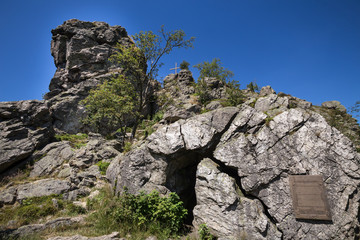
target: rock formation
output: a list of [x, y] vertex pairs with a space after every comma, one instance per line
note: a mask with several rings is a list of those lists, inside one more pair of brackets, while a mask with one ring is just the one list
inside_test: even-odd
[[108, 61], [109, 56], [114, 53], [116, 44], [129, 45], [133, 43], [131, 39], [124, 28], [120, 26], [115, 26], [111, 27], [107, 24], [103, 22], [85, 22], [74, 19], [65, 22], [52, 31], [51, 53], [54, 58], [54, 62], [57, 68], [54, 76], [50, 83], [49, 88], [50, 92], [45, 95], [45, 99], [50, 103], [50, 108], [54, 121], [54, 127], [60, 130], [70, 133], [84, 132], [84, 127], [80, 121], [84, 113], [84, 109], [78, 103], [88, 95], [89, 90], [105, 80], [110, 78], [114, 73], [122, 71], [119, 65], [117, 66]]
[[49, 142], [53, 135], [52, 119], [50, 116], [48, 105], [43, 101], [33, 101], [6, 102], [0, 103], [0, 174], [2, 172], [12, 165], [25, 160], [36, 150], [44, 146]]
[[[360, 183], [359, 156], [350, 140], [333, 127], [329, 126], [322, 116], [312, 111], [299, 108], [287, 108], [288, 97], [280, 97], [274, 102], [274, 94], [259, 98], [257, 102], [271, 102], [275, 105], [267, 104], [260, 111], [245, 104], [238, 107], [222, 108], [165, 126], [154, 133], [140, 146], [125, 155], [114, 159], [107, 172], [108, 177], [119, 192], [125, 186], [132, 192], [155, 189], [165, 194], [170, 191], [175, 191], [182, 197], [187, 207], [193, 211], [195, 227], [205, 222], [215, 235], [227, 239], [238, 239], [242, 237], [250, 239], [349, 239], [359, 231], [358, 224], [360, 194], [357, 189]], [[300, 221], [294, 218], [288, 180], [289, 175], [322, 175], [327, 190], [332, 213], [332, 222], [312, 221]], [[270, 108], [281, 109], [275, 117], [271, 118], [262, 112]]]
[[[89, 90], [116, 72], [121, 71], [121, 66], [114, 66], [108, 60], [117, 42], [127, 45], [133, 43], [121, 26], [111, 27], [105, 23], [70, 20], [53, 30], [51, 49], [57, 69], [44, 101], [0, 102], [0, 172], [5, 172], [10, 166], [32, 162], [29, 168], [29, 177], [19, 182], [10, 182], [0, 187], [0, 206], [17, 204], [31, 197], [61, 194], [64, 199], [75, 202], [80, 198], [94, 195], [109, 181], [116, 193], [121, 193], [125, 187], [132, 193], [156, 190], [163, 194], [176, 191], [189, 211], [187, 222], [197, 228], [205, 222], [212, 234], [222, 239], [359, 239], [360, 203], [360, 156], [356, 149], [360, 141], [358, 123], [348, 115], [341, 104], [335, 101], [324, 103], [322, 107], [283, 93], [276, 93], [270, 86], [264, 87], [258, 94], [244, 89], [244, 104], [224, 108], [217, 99], [226, 98], [224, 87], [221, 81], [208, 77], [205, 82], [210, 89], [210, 98], [216, 100], [203, 107], [198, 101], [195, 94], [194, 80], [190, 71], [184, 70], [164, 78], [164, 88], [156, 94], [168, 107], [155, 132], [132, 146], [132, 150], [126, 153], [121, 151], [116, 140], [105, 140], [101, 135], [89, 133], [85, 144], [77, 146], [68, 141], [54, 141], [54, 131], [70, 133], [77, 133], [85, 129], [80, 120], [84, 110], [78, 103], [87, 96]], [[296, 219], [290, 191], [289, 179], [290, 175], [322, 175], [332, 216], [332, 221], [306, 220]], [[58, 226], [66, 226], [83, 221], [79, 218], [59, 218], [0, 232], [0, 236], [16, 237]], [[100, 238], [89, 238], [78, 235], [66, 238], [56, 237], [51, 239], [120, 239], [118, 232]], [[110, 163], [105, 176], [100, 173], [99, 162]], [[12, 226], [10, 221], [7, 226], [1, 226], [0, 230]], [[202, 109], [208, 111], [200, 115]]]

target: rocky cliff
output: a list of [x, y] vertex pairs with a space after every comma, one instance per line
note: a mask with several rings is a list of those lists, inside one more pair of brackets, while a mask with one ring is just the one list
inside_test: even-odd
[[114, 53], [116, 44], [128, 45], [134, 44], [124, 28], [120, 26], [110, 26], [103, 22], [84, 22], [73, 19], [66, 21], [55, 29], [52, 30], [51, 53], [54, 58], [54, 62], [57, 69], [49, 85], [49, 91], [44, 98], [50, 103], [50, 110], [54, 119], [54, 127], [60, 130], [70, 133], [84, 132], [84, 127], [81, 123], [80, 120], [85, 110], [78, 103], [88, 95], [89, 90], [110, 77], [114, 74], [121, 71], [121, 66], [117, 66], [108, 61], [109, 56]]
[[[277, 93], [270, 87], [263, 87], [259, 94], [244, 89], [244, 104], [225, 108], [218, 99], [226, 98], [224, 87], [219, 80], [210, 78], [205, 81], [210, 88], [211, 102], [205, 106], [200, 105], [195, 95], [194, 80], [190, 71], [183, 70], [164, 79], [164, 88], [157, 92], [158, 96], [166, 96], [166, 107], [164, 117], [155, 127], [156, 131], [146, 138], [134, 143], [130, 151], [123, 153], [116, 140], [105, 140], [100, 134], [76, 135], [79, 142], [54, 140], [54, 132], [76, 133], [84, 129], [80, 121], [84, 110], [78, 102], [87, 95], [89, 90], [117, 71], [121, 71], [121, 66], [114, 66], [107, 61], [116, 43], [132, 44], [123, 27], [111, 27], [105, 23], [70, 20], [52, 31], [53, 35], [51, 50], [57, 69], [44, 101], [25, 101], [0, 103], [0, 169], [3, 173], [0, 189], [0, 219], [2, 223], [0, 236], [18, 237], [52, 228], [77, 224], [83, 221], [83, 217], [71, 218], [51, 218], [30, 224], [22, 224], [12, 219], [4, 223], [4, 213], [30, 198], [60, 194], [63, 199], [83, 207], [109, 182], [116, 193], [122, 193], [126, 187], [130, 193], [156, 190], [165, 195], [176, 191], [190, 213], [186, 222], [196, 228], [205, 223], [218, 239], [359, 239], [360, 210], [360, 155], [356, 150], [359, 139], [359, 127], [337, 102], [324, 103], [321, 107], [283, 93]], [[304, 220], [295, 218], [289, 179], [293, 175], [318, 175], [322, 177], [331, 213], [331, 221], [315, 220]], [[9, 166], [30, 164], [20, 172], [9, 172]], [[103, 237], [103, 239], [119, 239], [119, 235], [115, 233]], [[105, 175], [102, 167], [105, 162], [108, 167]], [[89, 239], [80, 236], [66, 239]], [[52, 199], [54, 206], [60, 200]]]

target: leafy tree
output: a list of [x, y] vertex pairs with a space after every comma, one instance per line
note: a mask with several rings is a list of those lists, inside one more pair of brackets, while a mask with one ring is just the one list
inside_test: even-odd
[[250, 82], [247, 86], [248, 89], [252, 92], [258, 92], [259, 90], [259, 88], [255, 81], [251, 81], [253, 82]]
[[132, 138], [135, 136], [136, 130], [145, 108], [146, 104], [150, 102], [152, 97], [152, 82], [157, 76], [159, 68], [164, 64], [159, 61], [164, 55], [168, 54], [175, 48], [183, 48], [193, 47], [194, 37], [186, 40], [184, 31], [180, 30], [165, 32], [163, 25], [160, 30], [160, 35], [156, 35], [151, 31], [141, 32], [132, 36], [136, 44], [128, 46], [117, 44], [117, 50], [109, 59], [110, 61], [121, 66], [123, 70], [119, 77], [105, 82], [95, 90], [91, 91], [89, 96], [82, 102], [85, 104], [89, 114], [85, 121], [99, 129], [106, 128], [112, 128], [117, 129], [120, 127], [126, 128], [125, 124], [130, 119], [135, 119], [133, 125], [132, 134]]
[[240, 89], [240, 85], [238, 81], [234, 80], [230, 80], [232, 81], [227, 82], [226, 86], [226, 92], [228, 96], [228, 100], [227, 98], [228, 105], [232, 106], [236, 106], [244, 102], [244, 97]]
[[224, 84], [231, 79], [234, 75], [233, 71], [228, 70], [223, 67], [221, 62], [219, 58], [215, 58], [210, 62], [205, 61], [202, 63], [200, 63], [194, 66], [196, 68], [200, 71], [200, 74], [199, 79], [203, 79], [206, 77], [214, 77], [222, 81]]
[[351, 113], [354, 117], [359, 118], [360, 116], [359, 114], [360, 110], [360, 101], [357, 101], [354, 106], [353, 106], [349, 109]]
[[222, 81], [225, 86], [226, 93], [228, 97], [227, 101], [224, 103], [227, 105], [235, 106], [243, 102], [243, 96], [240, 89], [240, 84], [236, 81], [231, 79], [234, 75], [232, 71], [228, 70], [223, 67], [221, 61], [217, 58], [213, 58], [212, 62], [208, 62], [204, 61], [203, 63], [198, 64], [193, 67], [197, 68], [200, 72], [200, 75], [196, 87], [196, 93], [198, 94], [200, 103], [204, 105], [210, 101], [211, 101], [210, 90], [206, 83], [204, 79], [206, 77], [214, 77]]
[[132, 137], [134, 137], [139, 121], [142, 116], [143, 111], [146, 105], [151, 100], [151, 86], [152, 80], [156, 79], [159, 69], [164, 64], [159, 61], [163, 56], [169, 54], [174, 48], [186, 48], [193, 47], [194, 38], [192, 37], [186, 41], [184, 30], [179, 30], [168, 32], [165, 31], [163, 25], [160, 30], [160, 36], [155, 34], [151, 31], [141, 32], [133, 36], [135, 42], [135, 46], [125, 47], [119, 44], [117, 47], [119, 51], [114, 54], [110, 57], [110, 61], [121, 65], [124, 69], [124, 73], [134, 86], [136, 93], [137, 91], [136, 112], [137, 112], [135, 121], [132, 132]]
[[94, 89], [91, 90], [87, 98], [85, 98], [81, 103], [85, 105], [88, 115], [83, 121], [84, 123], [94, 127], [99, 132], [106, 134], [117, 129], [121, 126], [124, 126], [121, 132], [123, 136], [125, 136], [125, 124], [129, 118], [136, 116], [138, 114], [135, 110], [135, 105], [138, 95], [133, 84], [124, 77], [123, 74], [106, 81]]
[[190, 63], [184, 60], [183, 60], [181, 64], [180, 62], [180, 69], [185, 70], [189, 70], [189, 67]]

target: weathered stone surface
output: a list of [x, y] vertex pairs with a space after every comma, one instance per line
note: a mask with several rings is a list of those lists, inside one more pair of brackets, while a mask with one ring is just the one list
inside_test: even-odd
[[79, 235], [77, 235], [69, 237], [54, 237], [47, 239], [50, 240], [125, 240], [125, 238], [119, 238], [120, 236], [121, 235], [117, 232], [110, 233], [112, 234], [96, 237], [87, 237]]
[[218, 101], [212, 101], [208, 104], [207, 104], [205, 108], [209, 110], [214, 110], [222, 107], [221, 103]]
[[335, 109], [341, 112], [346, 113], [346, 108], [338, 101], [326, 101], [328, 102], [323, 102], [321, 105], [322, 107], [331, 109]]
[[30, 100], [32, 101], [6, 102], [0, 102], [0, 173], [2, 172], [12, 165], [24, 160], [32, 154], [35, 150], [40, 148], [47, 144], [49, 140], [53, 135], [52, 122], [47, 105], [44, 101]]
[[237, 185], [236, 180], [225, 173], [220, 171], [220, 167], [210, 159], [204, 159], [198, 166], [196, 177], [196, 184], [195, 188], [197, 203], [194, 209], [194, 219], [193, 224], [197, 227], [201, 224], [205, 223], [211, 230], [214, 235], [224, 239], [281, 239], [282, 234], [277, 229], [275, 225], [266, 215], [263, 207], [260, 201], [256, 199], [250, 199], [242, 195], [241, 191]]
[[268, 115], [272, 117], [277, 115], [278, 114], [287, 110], [288, 108], [289, 101], [287, 97], [281, 97], [275, 94], [270, 94], [264, 97], [260, 97], [256, 102], [255, 105], [255, 109], [263, 112], [267, 112]]
[[53, 37], [52, 36], [51, 50], [57, 70], [49, 86], [50, 92], [45, 95], [51, 106], [51, 111], [54, 118], [55, 118], [54, 127], [63, 131], [70, 133], [76, 133], [86, 130], [80, 120], [86, 110], [78, 103], [88, 95], [89, 90], [93, 88], [104, 80], [113, 76], [113, 73], [122, 71], [118, 67], [107, 60], [113, 52], [114, 53], [116, 44], [119, 42], [124, 45], [128, 45], [133, 43], [127, 34], [125, 29], [120, 26], [110, 26], [103, 22], [86, 22], [73, 19], [65, 22], [52, 31]]
[[0, 207], [3, 204], [13, 204], [15, 202], [16, 198], [17, 188], [13, 186], [10, 187], [5, 189], [1, 191], [0, 192]]
[[33, 169], [30, 173], [30, 177], [46, 176], [50, 174], [65, 161], [69, 161], [73, 157], [74, 153], [71, 148], [68, 142], [57, 142], [48, 144], [45, 148], [33, 155], [35, 162]]
[[260, 92], [260, 96], [266, 96], [272, 94], [276, 94], [276, 92], [270, 87], [272, 86], [265, 86], [261, 88]]
[[70, 184], [69, 182], [65, 180], [53, 179], [44, 179], [25, 184], [19, 185], [17, 188], [17, 200], [21, 200], [26, 198], [43, 196], [47, 196], [53, 194], [61, 194], [70, 190]]
[[[291, 109], [278, 115], [268, 125], [264, 125], [256, 132], [252, 134], [238, 128], [238, 133], [231, 138], [223, 137], [213, 156], [227, 166], [237, 170], [237, 174], [241, 179], [241, 187], [248, 193], [260, 199], [267, 206], [269, 214], [275, 219], [277, 226], [283, 233], [284, 239], [302, 239], [306, 238], [327, 239], [345, 239], [355, 234], [359, 205], [358, 201], [360, 197], [357, 188], [360, 181], [359, 164], [359, 156], [355, 151], [350, 141], [334, 128], [330, 127], [322, 117], [314, 112], [310, 114], [300, 109]], [[325, 186], [328, 191], [329, 200], [332, 211], [333, 221], [330, 225], [321, 221], [314, 223], [310, 222], [296, 221], [293, 214], [288, 179], [288, 174], [299, 174], [322, 175], [325, 180]]]
[[148, 145], [149, 149], [155, 153], [164, 154], [173, 154], [182, 150], [192, 150], [204, 148], [204, 150], [212, 145], [215, 139], [227, 126], [237, 113], [239, 109], [235, 107], [228, 107], [209, 112], [204, 114], [193, 117], [184, 121], [179, 121], [173, 124], [166, 126], [149, 136], [149, 143]]

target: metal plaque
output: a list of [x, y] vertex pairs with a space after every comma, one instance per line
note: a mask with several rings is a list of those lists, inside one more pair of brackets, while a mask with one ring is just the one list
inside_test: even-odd
[[289, 177], [290, 189], [293, 203], [293, 207], [296, 219], [326, 220], [331, 220], [331, 213], [326, 194], [326, 190], [323, 181], [322, 176], [318, 175], [290, 175]]

